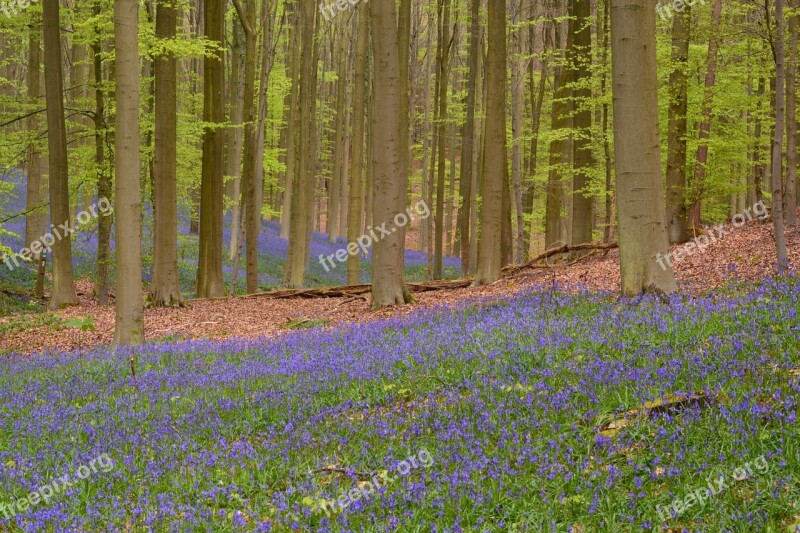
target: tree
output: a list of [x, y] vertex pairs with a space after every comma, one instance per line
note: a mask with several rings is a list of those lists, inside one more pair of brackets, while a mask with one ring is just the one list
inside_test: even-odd
[[621, 264], [622, 290], [625, 295], [636, 295], [649, 288], [669, 294], [677, 289], [671, 264], [659, 267], [656, 254], [668, 252], [663, 183], [661, 176], [660, 147], [658, 116], [658, 87], [656, 57], [655, 21], [656, 13], [649, 0], [612, 0], [611, 15], [613, 99], [618, 221]]
[[592, 150], [591, 131], [592, 127], [591, 84], [591, 11], [590, 0], [569, 0], [571, 15], [574, 19], [572, 23], [572, 62], [573, 80], [572, 97], [574, 112], [574, 140], [572, 144], [572, 157], [574, 169], [573, 179], [572, 220], [571, 240], [573, 244], [590, 243], [593, 239], [594, 213], [594, 200], [589, 192], [592, 168], [595, 164]]
[[[44, 59], [48, 133], [50, 218], [54, 231], [58, 232], [61, 224], [74, 224], [70, 221], [67, 146], [63, 96], [62, 53], [59, 20], [59, 0], [43, 0], [43, 44], [46, 51]], [[50, 304], [51, 308], [56, 309], [77, 303], [73, 279], [71, 241], [70, 235], [63, 235], [53, 241], [53, 286]]]
[[138, 41], [138, 2], [134, 0], [116, 0], [114, 10], [116, 69], [116, 87], [115, 157], [116, 189], [115, 193], [117, 265], [116, 298], [116, 316], [114, 338], [114, 346], [140, 343], [144, 341], [141, 247], [141, 219], [139, 102], [140, 88]]
[[[358, 8], [358, 22], [354, 79], [354, 104], [352, 168], [350, 186], [350, 208], [348, 212], [348, 221], [347, 236], [349, 242], [355, 242], [362, 233], [363, 229], [364, 171], [366, 160], [364, 150], [365, 116], [366, 67], [369, 36], [369, 8], [367, 4], [361, 3]], [[352, 253], [348, 256], [347, 269], [347, 283], [353, 285], [360, 283], [360, 256]]]
[[[372, 118], [372, 132], [374, 176], [374, 227], [393, 227], [398, 205], [407, 193], [402, 179], [397, 179], [403, 172], [401, 136], [408, 134], [402, 128], [401, 71], [399, 61], [397, 8], [393, 2], [370, 2], [372, 40], [374, 63], [374, 101], [379, 103]], [[401, 232], [391, 232], [374, 242], [372, 264], [372, 309], [408, 303], [411, 299], [403, 278], [403, 265], [404, 243], [400, 238]]]
[[[46, 227], [46, 219], [41, 206], [44, 200], [42, 192], [42, 165], [41, 148], [35, 140], [39, 133], [40, 121], [38, 113], [32, 113], [27, 120], [27, 127], [30, 138], [29, 142], [27, 167], [28, 173], [26, 196], [26, 210], [29, 211], [26, 216], [25, 246], [28, 247], [45, 233]], [[27, 92], [30, 103], [37, 108], [41, 105], [40, 83], [41, 79], [41, 40], [40, 31], [34, 22], [29, 30], [28, 41], [29, 46], [28, 57]], [[37, 276], [37, 282], [35, 292], [36, 297], [42, 298], [44, 289], [44, 276]], [[41, 251], [33, 256], [37, 268], [41, 271]]]
[[776, 32], [775, 43], [776, 85], [774, 93], [775, 103], [775, 132], [773, 140], [772, 157], [772, 213], [777, 255], [777, 270], [779, 274], [787, 273], [789, 266], [786, 245], [783, 209], [783, 142], [785, 118], [785, 78], [784, 19], [784, 0], [775, 0], [775, 20]]
[[473, 235], [471, 230], [470, 217], [471, 211], [476, 208], [472, 205], [471, 198], [473, 191], [471, 191], [473, 167], [471, 163], [473, 158], [475, 130], [475, 115], [477, 84], [478, 58], [480, 40], [480, 0], [470, 0], [470, 40], [468, 61], [469, 71], [467, 86], [466, 117], [463, 127], [459, 187], [460, 207], [458, 213], [458, 229], [460, 241], [461, 262], [462, 274], [466, 275], [470, 270], [470, 249], [473, 244]]
[[[177, 127], [176, 59], [172, 51], [166, 51], [163, 55], [155, 57], [155, 94], [154, 193], [154, 214], [155, 238], [153, 254], [153, 280], [150, 290], [150, 298], [155, 306], [178, 306], [182, 305], [178, 274], [177, 237], [177, 159], [176, 155]], [[156, 36], [161, 39], [172, 40], [176, 37], [177, 9], [172, 0], [158, 0], [156, 7]]]
[[714, 87], [716, 82], [717, 60], [719, 48], [719, 32], [721, 24], [722, 0], [715, 0], [713, 11], [708, 53], [707, 70], [705, 81], [705, 89], [702, 114], [703, 118], [700, 122], [698, 128], [699, 143], [697, 151], [697, 158], [694, 175], [691, 185], [692, 189], [692, 204], [689, 214], [689, 227], [696, 228], [700, 226], [701, 220], [703, 192], [705, 187], [706, 169], [709, 151], [708, 144], [713, 116], [713, 105]]
[[222, 274], [222, 230], [224, 151], [224, 132], [221, 126], [225, 121], [224, 90], [224, 55], [221, 50], [224, 41], [225, 29], [225, 0], [204, 0], [204, 26], [205, 36], [211, 45], [220, 47], [204, 57], [204, 93], [203, 119], [206, 124], [203, 139], [202, 174], [200, 202], [199, 261], [197, 275], [197, 297], [203, 299], [224, 296], [224, 287]]
[[671, 69], [668, 88], [670, 97], [669, 103], [668, 156], [666, 176], [667, 193], [666, 197], [669, 243], [681, 243], [688, 239], [686, 194], [687, 134], [688, 78], [688, 64], [691, 10], [691, 5], [687, 5], [684, 11], [673, 13], [672, 38]]
[[492, 0], [488, 6], [488, 45], [486, 73], [487, 81], [486, 115], [482, 177], [480, 221], [477, 267], [474, 284], [483, 285], [491, 283], [500, 278], [502, 263], [501, 243], [503, 195], [508, 179], [506, 136], [506, 97], [507, 93], [506, 70], [506, 0]]
[[[797, 87], [797, 74], [799, 57], [798, 46], [798, 21], [800, 15], [796, 13], [789, 18], [788, 24], [789, 46], [786, 76], [786, 109], [787, 151], [787, 174], [785, 196], [786, 225], [790, 227], [797, 226], [797, 179], [798, 157], [798, 128], [796, 99]], [[797, 1], [793, 6], [790, 0], [790, 6], [797, 8]]]

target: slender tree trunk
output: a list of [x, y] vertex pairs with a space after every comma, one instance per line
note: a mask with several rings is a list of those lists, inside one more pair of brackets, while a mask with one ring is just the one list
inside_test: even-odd
[[281, 229], [280, 238], [289, 238], [292, 217], [291, 213], [297, 169], [297, 153], [296, 149], [298, 129], [296, 125], [297, 119], [300, 77], [299, 52], [301, 46], [298, 14], [294, 13], [292, 18], [295, 24], [290, 30], [290, 47], [288, 68], [291, 81], [291, 87], [286, 99], [289, 108], [288, 113], [286, 140], [286, 171], [285, 188], [281, 218]]
[[[177, 157], [176, 153], [177, 135], [177, 83], [176, 58], [170, 51], [155, 58], [155, 125], [154, 170], [155, 191], [154, 222], [155, 244], [153, 255], [153, 280], [150, 290], [150, 299], [155, 306], [182, 306], [182, 298], [179, 284], [177, 242], [178, 229], [177, 216]], [[159, 0], [156, 7], [156, 36], [167, 41], [173, 40], [176, 36], [177, 16], [177, 6], [167, 0]]]
[[[42, 188], [41, 163], [42, 165], [41, 149], [35, 140], [40, 130], [40, 115], [36, 113], [29, 116], [27, 120], [27, 128], [31, 141], [28, 149], [27, 172], [28, 176], [26, 194], [26, 216], [25, 247], [29, 248], [31, 243], [41, 238], [46, 231], [46, 220], [43, 207], [44, 199]], [[28, 55], [27, 94], [29, 102], [33, 108], [41, 107], [41, 39], [40, 30], [35, 22], [28, 34]], [[33, 254], [34, 266], [38, 269], [41, 253]], [[41, 299], [44, 295], [37, 292], [36, 297]]]
[[573, 172], [572, 225], [571, 240], [573, 244], [593, 242], [594, 210], [594, 201], [589, 190], [591, 183], [591, 174], [595, 163], [592, 151], [592, 136], [591, 69], [592, 54], [591, 43], [591, 11], [590, 0], [569, 0], [573, 17], [572, 59], [574, 63], [572, 67], [575, 86], [572, 91], [573, 95], [574, 119], [574, 140], [572, 144]]
[[297, 6], [300, 13], [301, 53], [298, 100], [296, 144], [291, 148], [296, 151], [297, 169], [292, 197], [291, 218], [289, 238], [289, 248], [285, 274], [285, 281], [288, 287], [293, 288], [301, 287], [304, 282], [304, 277], [312, 227], [311, 208], [313, 204], [315, 181], [313, 143], [314, 133], [311, 129], [316, 127], [315, 112], [316, 84], [316, 57], [314, 41], [316, 8], [311, 2]]
[[[95, 111], [94, 118], [95, 153], [95, 163], [97, 175], [97, 189], [98, 201], [104, 198], [110, 203], [112, 196], [111, 171], [105, 157], [105, 145], [108, 141], [108, 135], [105, 118], [105, 98], [103, 90], [102, 45], [99, 37], [92, 44], [94, 76]], [[104, 306], [109, 306], [108, 284], [108, 277], [110, 257], [111, 216], [105, 216], [98, 219], [98, 235], [97, 264], [95, 292], [99, 305]], [[100, 0], [96, 0], [93, 7], [94, 16], [98, 18], [103, 8]]]
[[[614, 201], [612, 171], [613, 165], [609, 132], [609, 105], [605, 99], [602, 105], [602, 122], [605, 180], [605, 210], [604, 233], [604, 243], [610, 243], [613, 239], [613, 211]], [[609, 51], [610, 0], [603, 0], [603, 11], [602, 36], [597, 38], [602, 41], [602, 72], [600, 93], [604, 95], [607, 93], [607, 74]]]
[[460, 206], [458, 216], [462, 275], [470, 273], [470, 257], [474, 236], [471, 230], [471, 212], [474, 208], [471, 199], [473, 194], [472, 187], [473, 166], [471, 164], [475, 150], [474, 140], [475, 134], [475, 114], [477, 86], [477, 76], [479, 56], [480, 34], [480, 0], [470, 0], [470, 40], [468, 61], [469, 69], [466, 108], [466, 120], [463, 126], [460, 175], [459, 180], [459, 186]]
[[228, 94], [230, 98], [230, 116], [231, 128], [227, 130], [226, 170], [225, 175], [230, 181], [225, 185], [228, 195], [232, 203], [231, 214], [231, 227], [229, 249], [229, 255], [232, 259], [236, 251], [240, 249], [239, 232], [241, 221], [240, 203], [241, 191], [241, 168], [243, 145], [243, 133], [242, 124], [243, 118], [244, 86], [241, 65], [241, 57], [243, 53], [243, 45], [240, 35], [240, 26], [235, 19], [232, 25], [231, 71]]
[[[50, 217], [53, 231], [58, 232], [59, 225], [66, 223], [72, 227], [73, 223], [70, 219], [66, 130], [64, 113], [62, 59], [59, 19], [59, 0], [43, 0], [43, 44], [46, 51], [44, 59], [46, 94], [49, 159], [49, 183]], [[51, 296], [50, 307], [54, 309], [77, 304], [74, 286], [72, 266], [71, 237], [63, 235], [53, 241], [53, 287]]]
[[[364, 177], [365, 159], [364, 149], [365, 115], [366, 67], [369, 36], [369, 8], [367, 4], [361, 3], [358, 7], [358, 23], [354, 80], [353, 160], [350, 184], [350, 208], [348, 214], [348, 242], [355, 242], [361, 235], [363, 230], [362, 217], [362, 210], [364, 195]], [[349, 254], [347, 265], [347, 278], [349, 286], [360, 283], [360, 258], [358, 254]]]
[[658, 85], [656, 58], [656, 14], [649, 0], [612, 0], [611, 8], [612, 64], [614, 115], [615, 151], [622, 288], [623, 294], [636, 295], [645, 290], [655, 290], [671, 294], [677, 289], [671, 264], [665, 263], [663, 270], [659, 265], [656, 254], [667, 254], [669, 250], [664, 194], [661, 171], [659, 130]]
[[[794, 14], [788, 20], [789, 49], [786, 76], [786, 88], [787, 172], [785, 200], [786, 225], [791, 228], [797, 225], [797, 178], [798, 156], [798, 130], [796, 96], [797, 88], [798, 48], [798, 19], [800, 15]], [[789, 3], [796, 8], [797, 0]]]
[[699, 125], [699, 143], [697, 153], [697, 158], [694, 175], [691, 185], [692, 191], [692, 204], [689, 214], [689, 228], [699, 228], [701, 224], [702, 204], [702, 198], [705, 185], [706, 167], [708, 159], [708, 140], [710, 136], [711, 123], [713, 118], [713, 103], [714, 89], [716, 78], [717, 60], [719, 45], [719, 34], [721, 23], [722, 0], [715, 0], [712, 17], [708, 54], [707, 71], [705, 82], [705, 90], [702, 114], [703, 118]]
[[[197, 298], [223, 297], [225, 291], [222, 274], [222, 218], [223, 196], [224, 154], [224, 131], [220, 126], [225, 122], [224, 89], [224, 54], [218, 53], [204, 57], [204, 123], [209, 124], [204, 132], [203, 145], [202, 176], [200, 199], [200, 220], [199, 261], [197, 275]], [[205, 36], [210, 42], [223, 46], [225, 29], [225, 13], [223, 0], [204, 0]]]
[[442, 12], [441, 30], [439, 47], [438, 70], [437, 76], [439, 80], [438, 86], [439, 92], [438, 102], [439, 106], [437, 128], [438, 151], [437, 164], [435, 232], [435, 247], [434, 252], [433, 279], [442, 279], [442, 264], [444, 233], [445, 176], [446, 169], [447, 122], [449, 79], [449, 62], [451, 38], [449, 30], [450, 20], [450, 0], [441, 0], [439, 8]]
[[691, 5], [687, 5], [684, 11], [673, 13], [672, 29], [671, 73], [668, 87], [670, 97], [669, 106], [668, 157], [666, 174], [667, 194], [667, 216], [669, 240], [673, 244], [685, 242], [688, 238], [686, 197], [687, 131], [688, 80], [688, 62], [691, 14]]
[[783, 146], [785, 115], [785, 61], [784, 38], [784, 0], [775, 0], [775, 17], [776, 35], [775, 40], [776, 84], [774, 93], [775, 97], [775, 132], [773, 140], [772, 157], [772, 213], [777, 255], [777, 270], [779, 274], [787, 273], [789, 266], [786, 244], [783, 209], [783, 154], [782, 150]]
[[[393, 2], [370, 2], [374, 71], [373, 99], [380, 105], [373, 115], [372, 132], [374, 175], [374, 227], [394, 227], [398, 208], [407, 192], [402, 178], [404, 167], [402, 150], [403, 144], [402, 138], [407, 135], [407, 130], [402, 132], [402, 102], [401, 91], [404, 85], [401, 80], [397, 9]], [[403, 279], [403, 263], [404, 243], [401, 238], [401, 232], [391, 232], [374, 242], [372, 262], [372, 309], [407, 303], [411, 299]]]
[[116, 233], [117, 274], [116, 289], [116, 316], [114, 338], [114, 346], [142, 343], [144, 339], [141, 246], [141, 216], [139, 102], [140, 88], [138, 41], [138, 2], [134, 0], [116, 0], [114, 8], [116, 64], [116, 112], [115, 135], [116, 212], [117, 216]]
[[491, 283], [500, 278], [502, 263], [502, 252], [501, 241], [502, 225], [503, 189], [507, 187], [506, 111], [505, 107], [507, 91], [506, 82], [506, 0], [492, 0], [488, 6], [488, 50], [486, 72], [487, 99], [486, 103], [485, 148], [482, 171], [482, 203], [480, 217], [480, 232], [476, 274], [474, 284], [483, 285]]
[[258, 270], [257, 237], [261, 221], [260, 217], [261, 207], [259, 200], [258, 181], [260, 177], [255, 174], [257, 142], [255, 127], [256, 120], [255, 111], [255, 81], [257, 33], [256, 0], [247, 0], [243, 9], [240, 0], [236, 0], [237, 10], [244, 9], [239, 13], [245, 35], [244, 83], [242, 115], [244, 126], [244, 162], [242, 174], [242, 189], [244, 194], [241, 201], [244, 208], [244, 218], [246, 253], [246, 291], [251, 294], [258, 291]]
[[[514, 191], [514, 198], [516, 221], [514, 260], [518, 265], [524, 261], [525, 253], [525, 214], [523, 197], [524, 193], [524, 182], [522, 156], [522, 145], [524, 133], [524, 117], [525, 105], [524, 101], [526, 61], [524, 57], [525, 52], [523, 27], [517, 27], [512, 35], [513, 53], [511, 88], [512, 142], [512, 180]], [[515, 15], [513, 23], [516, 27], [523, 10], [523, 0], [518, 0], [514, 9]]]
[[328, 200], [328, 215], [327, 226], [329, 243], [335, 242], [340, 233], [339, 227], [340, 217], [342, 180], [344, 173], [345, 158], [344, 141], [346, 126], [345, 118], [346, 114], [345, 103], [345, 97], [347, 82], [346, 70], [347, 66], [347, 47], [348, 37], [346, 33], [346, 24], [342, 22], [339, 29], [338, 42], [339, 47], [337, 60], [338, 66], [336, 89], [336, 113], [334, 133], [335, 137], [334, 152], [334, 166]]

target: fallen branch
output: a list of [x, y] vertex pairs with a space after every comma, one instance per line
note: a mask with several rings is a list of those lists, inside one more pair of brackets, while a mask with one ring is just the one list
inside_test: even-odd
[[603, 250], [608, 251], [619, 247], [618, 243], [587, 243], [576, 245], [565, 245], [553, 248], [535, 257], [526, 263], [519, 265], [509, 265], [502, 270], [508, 275], [512, 275], [526, 268], [546, 268], [550, 265], [538, 265], [536, 264], [551, 257], [576, 251], [591, 250]]

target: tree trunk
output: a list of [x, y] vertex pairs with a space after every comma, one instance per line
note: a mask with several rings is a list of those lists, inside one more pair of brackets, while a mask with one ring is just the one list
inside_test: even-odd
[[[397, 7], [391, 2], [370, 2], [374, 71], [373, 99], [381, 106], [375, 110], [372, 121], [372, 132], [374, 175], [374, 227], [395, 227], [395, 216], [406, 190], [401, 176], [404, 170], [402, 147], [402, 137], [408, 133], [402, 130], [402, 88], [399, 47]], [[400, 237], [401, 232], [390, 232], [390, 236], [385, 234], [374, 242], [372, 261], [372, 298], [371, 307], [375, 309], [407, 303], [411, 299], [403, 279], [403, 262], [404, 244]]]
[[798, 139], [797, 107], [796, 102], [798, 58], [798, 19], [800, 15], [794, 14], [788, 20], [789, 50], [786, 77], [786, 92], [787, 170], [786, 189], [784, 198], [785, 202], [786, 224], [789, 228], [797, 226], [797, 193]]
[[692, 196], [692, 204], [689, 214], [689, 228], [699, 228], [701, 224], [702, 204], [702, 198], [705, 185], [706, 167], [708, 159], [708, 143], [713, 115], [713, 99], [717, 65], [717, 60], [719, 45], [719, 34], [721, 22], [722, 0], [715, 0], [712, 16], [708, 53], [707, 72], [705, 82], [705, 91], [703, 105], [703, 118], [699, 125], [699, 141], [694, 177], [691, 184]]
[[[28, 117], [26, 126], [31, 139], [28, 151], [27, 170], [28, 176], [26, 194], [26, 212], [25, 247], [29, 248], [31, 243], [40, 239], [46, 231], [46, 220], [43, 206], [44, 198], [42, 188], [41, 149], [34, 139], [40, 134], [40, 120], [38, 112]], [[28, 39], [28, 55], [27, 94], [29, 102], [34, 109], [40, 108], [41, 104], [41, 38], [39, 28], [34, 25], [29, 32]], [[33, 254], [34, 264], [38, 269], [41, 253]], [[43, 294], [36, 294], [37, 298], [41, 298]]]
[[433, 279], [438, 280], [442, 278], [442, 264], [444, 233], [445, 176], [446, 172], [447, 119], [448, 105], [450, 41], [451, 37], [449, 32], [450, 18], [450, 0], [441, 0], [439, 5], [442, 12], [440, 40], [438, 45], [439, 55], [437, 60], [438, 68], [437, 76], [439, 81], [438, 86], [439, 93], [438, 102], [439, 108], [438, 112], [437, 133], [438, 148], [437, 167], [434, 256]]
[[286, 135], [286, 156], [285, 188], [281, 218], [281, 228], [280, 237], [285, 239], [289, 238], [292, 217], [291, 213], [297, 169], [297, 153], [296, 149], [298, 129], [296, 125], [297, 119], [300, 77], [299, 52], [301, 44], [299, 26], [299, 16], [295, 6], [292, 18], [294, 22], [293, 27], [289, 29], [290, 35], [289, 41], [291, 44], [288, 59], [289, 63], [288, 68], [291, 84], [290, 90], [286, 97], [286, 104], [288, 104], [288, 115]]
[[671, 244], [684, 243], [688, 238], [686, 196], [687, 133], [688, 77], [688, 64], [691, 12], [691, 5], [687, 5], [685, 11], [673, 13], [672, 35], [671, 70], [668, 88], [670, 97], [669, 104], [668, 155], [666, 177], [667, 193], [666, 197], [668, 233]]
[[[358, 7], [358, 23], [354, 80], [354, 106], [352, 170], [350, 184], [350, 208], [348, 214], [348, 242], [355, 242], [361, 236], [363, 229], [362, 218], [363, 214], [365, 153], [364, 155], [365, 112], [366, 68], [369, 34], [369, 8], [367, 4], [361, 3]], [[348, 285], [354, 285], [360, 283], [360, 254], [349, 254], [347, 265], [347, 275]]]
[[134, 0], [116, 0], [114, 11], [116, 65], [115, 173], [116, 177], [115, 205], [116, 215], [116, 318], [113, 344], [117, 346], [142, 343], [144, 339], [141, 248], [141, 214], [139, 106], [140, 80], [138, 42], [138, 2]]
[[68, 177], [68, 167], [66, 133], [63, 98], [63, 81], [61, 44], [59, 20], [59, 0], [43, 0], [43, 44], [46, 51], [44, 59], [46, 94], [49, 160], [49, 184], [50, 218], [54, 233], [48, 233], [53, 240], [53, 285], [50, 306], [54, 310], [77, 303], [73, 280], [71, 242], [69, 235], [65, 235], [55, 238], [59, 225], [67, 223], [71, 228], [74, 224], [70, 219]]
[[316, 57], [314, 41], [316, 9], [312, 3], [298, 5], [300, 14], [301, 52], [298, 99], [296, 143], [292, 148], [296, 153], [296, 173], [292, 198], [289, 246], [285, 275], [286, 285], [290, 288], [298, 288], [303, 285], [307, 258], [310, 245], [311, 219], [315, 182], [313, 143], [314, 135], [312, 128], [316, 127], [315, 112], [316, 86]]
[[661, 173], [659, 129], [658, 86], [656, 55], [656, 34], [655, 11], [648, 0], [611, 0], [612, 67], [618, 220], [621, 264], [622, 292], [627, 295], [635, 295], [647, 290], [655, 290], [670, 294], [677, 289], [672, 268], [668, 262], [663, 269], [657, 263], [657, 254], [668, 254], [669, 246], [666, 224], [664, 194]]
[[470, 273], [470, 257], [474, 236], [471, 230], [471, 212], [474, 208], [471, 201], [472, 193], [472, 181], [473, 167], [471, 163], [473, 159], [475, 131], [475, 116], [477, 85], [477, 76], [479, 56], [480, 34], [480, 0], [471, 0], [470, 17], [470, 41], [468, 61], [469, 69], [466, 108], [466, 120], [463, 126], [460, 175], [459, 186], [460, 206], [458, 215], [462, 276]]
[[783, 209], [783, 160], [782, 156], [785, 116], [784, 92], [785, 88], [784, 16], [784, 0], [775, 0], [775, 17], [776, 35], [775, 40], [776, 84], [774, 93], [775, 101], [775, 133], [773, 138], [772, 161], [772, 214], [777, 255], [777, 270], [780, 275], [788, 272], [789, 268], [785, 236]]
[[[177, 216], [177, 157], [176, 153], [177, 135], [177, 83], [176, 58], [170, 51], [154, 58], [155, 82], [155, 122], [154, 175], [155, 187], [154, 224], [155, 244], [153, 252], [153, 279], [150, 291], [150, 297], [153, 305], [170, 307], [183, 305], [179, 284], [177, 242], [178, 229]], [[177, 5], [164, 0], [160, 0], [156, 7], [156, 38], [170, 40], [176, 37], [177, 14]]]
[[242, 124], [243, 116], [244, 88], [241, 65], [241, 60], [243, 45], [240, 35], [240, 25], [234, 19], [232, 31], [231, 60], [231, 71], [228, 94], [230, 101], [230, 116], [231, 128], [227, 130], [226, 168], [225, 175], [230, 181], [226, 185], [227, 194], [232, 203], [231, 212], [231, 227], [229, 249], [229, 257], [233, 258], [240, 246], [238, 229], [240, 225], [241, 168], [243, 144], [243, 135]]
[[573, 18], [572, 36], [573, 81], [576, 87], [571, 91], [574, 111], [574, 140], [572, 144], [573, 173], [572, 224], [571, 241], [573, 245], [593, 242], [594, 210], [594, 200], [589, 191], [594, 160], [592, 149], [592, 114], [591, 65], [592, 59], [590, 18], [591, 14], [590, 0], [569, 0]]
[[328, 215], [327, 226], [329, 242], [334, 243], [340, 233], [339, 225], [340, 216], [342, 180], [344, 173], [345, 158], [344, 145], [344, 138], [347, 125], [345, 119], [346, 114], [345, 103], [345, 97], [347, 82], [346, 70], [347, 66], [347, 43], [349, 39], [346, 33], [346, 24], [342, 22], [339, 29], [338, 40], [338, 66], [336, 90], [336, 112], [334, 132], [335, 137], [334, 152], [334, 166], [328, 200]]
[[[224, 286], [222, 274], [222, 224], [224, 157], [224, 130], [218, 126], [225, 122], [224, 90], [224, 55], [220, 53], [204, 56], [204, 102], [203, 119], [207, 125], [203, 139], [202, 178], [200, 196], [199, 261], [197, 275], [197, 298], [220, 297], [224, 295]], [[225, 24], [224, 0], [204, 0], [205, 37], [212, 43], [217, 43], [220, 47], [224, 46]]]
[[523, 198], [523, 184], [524, 180], [522, 164], [522, 146], [524, 131], [524, 116], [525, 106], [524, 102], [526, 61], [524, 57], [525, 52], [523, 27], [517, 27], [523, 8], [523, 0], [517, 0], [517, 5], [513, 8], [515, 15], [513, 22], [515, 29], [512, 36], [514, 58], [512, 63], [511, 94], [512, 138], [512, 180], [514, 191], [514, 197], [516, 224], [514, 262], [518, 264], [523, 263], [525, 256], [525, 214]]
[[[246, 0], [245, 13], [240, 13], [240, 17], [245, 34], [244, 83], [242, 115], [244, 126], [244, 162], [242, 174], [242, 190], [244, 194], [241, 202], [244, 206], [246, 255], [246, 291], [251, 294], [258, 291], [258, 269], [257, 238], [261, 221], [260, 215], [261, 207], [258, 201], [258, 182], [261, 176], [256, 176], [255, 170], [257, 143], [255, 127], [255, 81], [257, 33], [256, 0]], [[236, 0], [237, 10], [241, 8], [241, 4]]]
[[506, 83], [506, 0], [492, 0], [488, 6], [488, 50], [486, 70], [486, 115], [481, 195], [483, 200], [480, 212], [480, 235], [478, 245], [477, 269], [474, 284], [483, 285], [491, 283], [500, 278], [502, 263], [502, 252], [501, 241], [502, 225], [503, 189], [507, 188], [506, 111], [505, 107], [507, 90]]
[[[105, 157], [105, 145], [108, 141], [108, 135], [105, 118], [105, 97], [103, 92], [102, 45], [99, 35], [92, 45], [94, 76], [95, 109], [94, 120], [95, 154], [95, 161], [97, 176], [97, 190], [98, 200], [105, 198], [110, 202], [112, 196], [111, 171]], [[110, 257], [111, 216], [105, 216], [98, 219], [98, 235], [97, 264], [95, 292], [99, 305], [106, 306], [110, 304], [108, 292], [108, 277]], [[99, 17], [103, 7], [100, 0], [94, 2], [93, 11], [95, 17]]]

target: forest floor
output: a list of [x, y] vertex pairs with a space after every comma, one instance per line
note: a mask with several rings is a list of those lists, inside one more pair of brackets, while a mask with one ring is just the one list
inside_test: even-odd
[[[321, 327], [400, 316], [441, 305], [453, 305], [478, 298], [505, 298], [521, 291], [551, 290], [554, 286], [561, 290], [618, 291], [620, 286], [619, 250], [597, 253], [572, 264], [556, 264], [549, 268], [522, 269], [489, 286], [438, 291], [415, 294], [415, 304], [372, 312], [366, 297], [279, 299], [255, 296], [213, 300], [189, 300], [185, 307], [176, 309], [151, 308], [145, 309], [145, 329], [148, 342], [168, 342], [185, 339], [268, 338], [299, 328]], [[674, 262], [680, 290], [689, 293], [700, 293], [740, 281], [757, 281], [774, 274], [776, 257], [772, 223], [750, 222], [739, 229], [725, 223], [723, 236], [713, 229], [716, 239], [709, 239], [709, 246], [701, 253], [691, 242], [671, 248], [672, 254], [694, 251]], [[114, 329], [114, 309], [99, 306], [93, 297], [91, 282], [81, 281], [77, 283], [79, 305], [53, 313], [23, 315], [0, 319], [0, 353], [30, 353], [48, 350], [83, 350], [111, 343]], [[800, 266], [800, 229], [786, 233], [790, 264]], [[66, 320], [90, 317], [95, 331], [84, 331], [66, 326]]]

